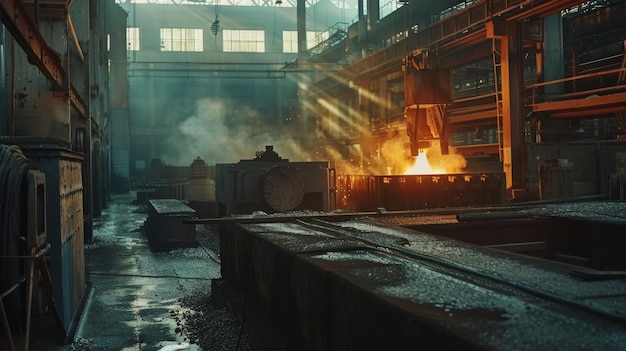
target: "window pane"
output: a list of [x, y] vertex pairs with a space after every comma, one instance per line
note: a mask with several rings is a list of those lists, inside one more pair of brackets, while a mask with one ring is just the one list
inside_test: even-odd
[[139, 28], [135, 27], [128, 27], [127, 30], [127, 49], [130, 51], [135, 51], [140, 50], [139, 32]]
[[199, 52], [203, 51], [203, 29], [179, 28], [161, 28], [161, 51], [194, 51]]
[[264, 38], [264, 31], [260, 30], [224, 30], [223, 43], [224, 51], [231, 52], [264, 52], [265, 45]]

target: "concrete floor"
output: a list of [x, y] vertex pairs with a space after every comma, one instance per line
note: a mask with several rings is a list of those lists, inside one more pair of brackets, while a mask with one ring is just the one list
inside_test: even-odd
[[[115, 195], [101, 216], [94, 221], [94, 241], [85, 247], [86, 277], [89, 284], [84, 306], [72, 343], [52, 346], [40, 345], [32, 350], [69, 351], [82, 350], [87, 351], [116, 350], [120, 351], [141, 350], [171, 351], [178, 350], [228, 350], [239, 349], [239, 342], [215, 342], [219, 347], [200, 347], [200, 343], [186, 338], [189, 325], [185, 325], [184, 316], [190, 313], [189, 307], [184, 303], [185, 297], [199, 295], [198, 291], [210, 293], [212, 281], [222, 276], [217, 250], [215, 234], [199, 226], [198, 235], [201, 247], [178, 249], [166, 252], [154, 252], [150, 250], [143, 226], [148, 214], [143, 208], [134, 204], [135, 194]], [[533, 209], [531, 214], [541, 217], [581, 217], [594, 221], [623, 225], [625, 220], [626, 203], [621, 202], [568, 204], [564, 207]], [[260, 323], [254, 323], [254, 313], [248, 311], [247, 327], [263, 331], [265, 320], [259, 319]], [[619, 294], [609, 294], [599, 290], [594, 292], [605, 300], [616, 299], [621, 305], [623, 290], [620, 286]], [[203, 320], [203, 325], [208, 327], [201, 332], [222, 333], [214, 325]], [[594, 305], [602, 301], [593, 294], [585, 292], [582, 296], [586, 299], [594, 299]], [[573, 281], [569, 284], [585, 285], [585, 289], [596, 289], [587, 282]], [[564, 288], [567, 296], [574, 294], [570, 288]], [[595, 284], [622, 284], [609, 281]], [[552, 283], [541, 284], [552, 289]], [[566, 271], [562, 276], [571, 279]], [[472, 256], [462, 256], [472, 261]], [[215, 319], [211, 314], [207, 319]], [[614, 341], [608, 337], [607, 343]], [[417, 245], [424, 248], [429, 245]]]
[[185, 309], [181, 304], [181, 297], [198, 289], [210, 289], [211, 279], [220, 278], [220, 265], [214, 259], [217, 255], [205, 247], [179, 249], [166, 252], [151, 252], [142, 227], [147, 215], [139, 206], [133, 204], [134, 194], [114, 196], [102, 216], [94, 220], [94, 241], [85, 247], [86, 279], [90, 285], [82, 315], [76, 329], [73, 343], [54, 347], [46, 346], [46, 350], [58, 351], [73, 350], [158, 350], [162, 351], [183, 350], [201, 350], [200, 346], [192, 344], [182, 336], [179, 329], [180, 319]]

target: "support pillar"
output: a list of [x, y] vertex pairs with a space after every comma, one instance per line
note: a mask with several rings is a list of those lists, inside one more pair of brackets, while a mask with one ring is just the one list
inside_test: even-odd
[[[308, 73], [302, 72], [297, 74], [299, 102], [299, 111], [296, 123], [299, 134], [304, 136], [303, 143], [309, 147], [313, 146], [313, 138], [311, 134], [307, 133], [307, 129], [311, 124], [311, 122], [314, 118], [314, 112], [307, 108], [307, 102], [310, 95], [309, 91], [309, 87], [313, 78], [316, 73]], [[306, 0], [296, 0], [297, 29], [298, 49], [297, 65], [308, 65], [307, 38], [306, 11]]]
[[305, 59], [307, 49], [306, 26], [306, 0], [297, 0], [296, 6], [297, 24], [298, 53], [298, 61]]
[[502, 110], [503, 116], [502, 120], [503, 136], [503, 168], [506, 175], [506, 186], [510, 197], [514, 199], [525, 194], [527, 186], [527, 166], [525, 129], [523, 58], [523, 44], [521, 24], [516, 22], [506, 22], [506, 36], [500, 39], [502, 74]]
[[367, 23], [367, 22], [364, 9], [364, 0], [358, 0], [358, 33], [359, 41], [364, 41], [366, 37]]
[[[544, 52], [543, 63], [543, 79], [547, 82], [564, 78], [564, 68], [563, 39], [562, 16], [558, 13], [543, 19], [544, 27], [543, 31], [544, 35], [543, 52]], [[556, 95], [564, 93], [563, 83], [558, 83], [544, 86], [544, 94], [549, 95]]]
[[377, 22], [380, 20], [380, 1], [378, 0], [367, 0], [367, 15], [366, 13], [367, 21], [367, 29], [368, 31], [372, 31]]

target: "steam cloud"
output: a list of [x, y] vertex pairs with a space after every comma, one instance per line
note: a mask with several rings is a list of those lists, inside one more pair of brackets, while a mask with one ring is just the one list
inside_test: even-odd
[[178, 133], [170, 137], [166, 141], [162, 157], [163, 163], [178, 166], [187, 166], [197, 157], [202, 158], [207, 164], [224, 163], [236, 163], [243, 159], [254, 159], [256, 151], [263, 151], [266, 145], [273, 145], [275, 150], [282, 158], [286, 158], [292, 161], [310, 161], [310, 156], [300, 148], [299, 141], [278, 133], [271, 135], [267, 132], [258, 132], [259, 128], [263, 123], [257, 111], [249, 108], [237, 108], [235, 113], [232, 105], [228, 105], [227, 101], [208, 98], [197, 100], [195, 113], [184, 120], [178, 127]]
[[[415, 163], [415, 158], [411, 156], [407, 138], [400, 135], [391, 136], [381, 145], [377, 156], [370, 157], [368, 161], [359, 159], [356, 155], [362, 153], [359, 146], [347, 153], [330, 147], [314, 150], [305, 149], [301, 140], [290, 136], [291, 133], [278, 131], [279, 127], [260, 132], [264, 124], [258, 112], [250, 108], [240, 108], [236, 109], [225, 100], [207, 98], [196, 101], [196, 112], [185, 119], [178, 127], [178, 132], [167, 139], [161, 160], [166, 164], [178, 166], [187, 166], [198, 156], [208, 164], [225, 163], [236, 163], [244, 159], [254, 159], [256, 151], [263, 151], [266, 145], [273, 145], [275, 150], [282, 158], [297, 162], [316, 161], [330, 161], [335, 163], [338, 174], [402, 174]], [[444, 170], [448, 173], [461, 173], [466, 165], [466, 160], [451, 147], [449, 155], [441, 155], [438, 144], [426, 150], [431, 167]]]

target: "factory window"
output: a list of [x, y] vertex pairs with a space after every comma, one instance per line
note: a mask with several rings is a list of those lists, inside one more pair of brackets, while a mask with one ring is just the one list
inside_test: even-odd
[[[298, 46], [297, 31], [283, 31], [283, 53], [298, 53]], [[307, 31], [306, 35], [307, 39], [307, 49], [313, 48], [320, 43], [329, 38], [329, 31], [321, 32]]]
[[384, 18], [389, 15], [395, 11], [400, 7], [401, 7], [403, 2], [397, 1], [390, 1], [388, 2], [380, 5], [379, 9], [380, 13], [380, 19]]
[[183, 28], [161, 28], [161, 51], [174, 51], [197, 52], [203, 52], [203, 29]]
[[128, 27], [126, 31], [127, 37], [127, 47], [128, 51], [136, 51], [140, 50], [139, 32], [139, 28], [137, 27]]
[[263, 30], [223, 30], [223, 44], [224, 52], [265, 52], [265, 34]]
[[297, 53], [298, 51], [297, 31], [283, 31], [283, 52], [286, 53]]
[[329, 36], [329, 31], [324, 31], [326, 32], [307, 32], [307, 49], [310, 49], [318, 45], [326, 40], [328, 40]]

